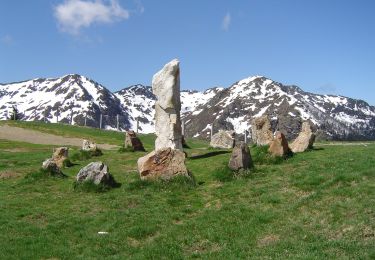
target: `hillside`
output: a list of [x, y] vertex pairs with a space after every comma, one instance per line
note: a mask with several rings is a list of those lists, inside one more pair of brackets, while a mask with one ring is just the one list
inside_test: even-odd
[[[333, 144], [329, 145], [317, 144], [314, 150], [296, 155], [287, 161], [270, 160], [260, 148], [250, 147], [256, 170], [247, 177], [229, 178], [224, 167], [230, 156], [230, 151], [208, 149], [207, 143], [194, 139], [187, 139], [188, 144], [193, 148], [184, 150], [188, 153], [187, 166], [195, 176], [196, 186], [186, 182], [154, 183], [140, 181], [136, 169], [136, 161], [144, 152], [119, 153], [115, 150], [105, 151], [103, 156], [81, 161], [73, 161], [74, 167], [63, 169], [68, 178], [43, 177], [37, 174], [42, 161], [51, 155], [52, 146], [23, 143], [0, 140], [0, 239], [2, 243], [0, 259], [81, 259], [100, 258], [132, 259], [163, 258], [173, 259], [192, 258], [215, 259], [302, 259], [370, 259], [375, 256], [374, 246], [375, 226], [373, 221], [375, 196], [374, 190], [375, 144], [348, 143], [344, 146]], [[94, 160], [100, 160], [109, 165], [110, 171], [121, 186], [106, 192], [87, 192], [73, 189], [74, 179], [79, 169]], [[124, 140], [122, 133], [65, 125], [59, 130], [56, 124], [32, 123], [22, 123], [40, 131], [71, 136], [91, 136], [99, 142], [117, 143]], [[154, 137], [141, 135], [140, 137], [149, 152], [153, 148]], [[72, 146], [70, 156], [78, 151]], [[97, 232], [107, 232], [104, 236]]]

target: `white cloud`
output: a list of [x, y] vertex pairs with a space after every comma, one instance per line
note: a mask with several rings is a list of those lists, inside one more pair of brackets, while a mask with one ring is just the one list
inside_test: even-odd
[[229, 27], [231, 23], [231, 14], [228, 12], [224, 17], [222, 21], [222, 25], [221, 27], [224, 31], [228, 31], [229, 29]]
[[13, 37], [7, 34], [7, 35], [2, 36], [0, 40], [1, 42], [2, 43], [8, 45], [12, 44], [13, 42]]
[[54, 14], [58, 22], [59, 27], [62, 31], [73, 34], [79, 34], [81, 28], [85, 28], [90, 26], [94, 23], [100, 24], [103, 23], [111, 23], [129, 18], [129, 11], [121, 7], [118, 0], [65, 0], [64, 2], [54, 7]]

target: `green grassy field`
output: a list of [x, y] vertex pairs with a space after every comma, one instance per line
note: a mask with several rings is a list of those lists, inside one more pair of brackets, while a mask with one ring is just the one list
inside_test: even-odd
[[[146, 153], [134, 152], [105, 151], [103, 156], [84, 161], [73, 161], [77, 165], [62, 170], [69, 178], [34, 178], [32, 174], [38, 171], [44, 159], [51, 156], [53, 147], [0, 140], [0, 259], [129, 259], [157, 259], [208, 258], [212, 259], [267, 258], [347, 259], [351, 258], [368, 259], [375, 258], [375, 144], [342, 146], [317, 146], [314, 150], [296, 155], [285, 161], [268, 159], [260, 148], [250, 147], [256, 168], [249, 177], [227, 178], [224, 168], [230, 157], [230, 151], [208, 149], [206, 142], [188, 139], [189, 144], [187, 165], [195, 177], [196, 185], [176, 182], [166, 183], [140, 182], [136, 167], [136, 160]], [[102, 193], [77, 191], [73, 189], [74, 179], [80, 168], [95, 160], [100, 160], [108, 164], [111, 172], [121, 186]], [[66, 136], [92, 138], [96, 141], [120, 145], [124, 134], [87, 128], [52, 124], [30, 123], [17, 123], [17, 125]], [[154, 136], [140, 136], [148, 151], [152, 150]], [[104, 231], [109, 233], [100, 236], [99, 231]]]

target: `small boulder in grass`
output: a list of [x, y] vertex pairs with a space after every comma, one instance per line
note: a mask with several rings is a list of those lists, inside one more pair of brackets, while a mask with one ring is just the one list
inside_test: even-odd
[[107, 165], [102, 162], [98, 161], [100, 162], [92, 162], [80, 170], [76, 177], [76, 179], [78, 183], [87, 182], [91, 182], [97, 185], [102, 184], [110, 186], [114, 186], [115, 185], [115, 181], [113, 177], [109, 172], [109, 169]]
[[94, 142], [84, 139], [82, 145], [82, 150], [85, 151], [95, 151], [99, 148], [97, 148], [97, 144]]
[[69, 148], [67, 147], [60, 147], [55, 149], [53, 155], [52, 154], [52, 159], [56, 164], [59, 168], [63, 168], [64, 166], [64, 161], [65, 161], [69, 158], [68, 153]]
[[42, 165], [42, 169], [48, 171], [52, 176], [56, 176], [63, 177], [65, 176], [58, 165], [57, 164], [53, 159], [49, 158], [44, 161]]

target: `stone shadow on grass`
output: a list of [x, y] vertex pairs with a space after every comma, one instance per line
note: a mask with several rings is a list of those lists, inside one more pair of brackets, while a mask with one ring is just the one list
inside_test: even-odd
[[222, 154], [230, 153], [232, 151], [215, 151], [211, 152], [207, 152], [209, 153], [193, 156], [192, 156], [189, 158], [193, 160], [197, 159], [208, 158], [214, 156], [216, 156]]

